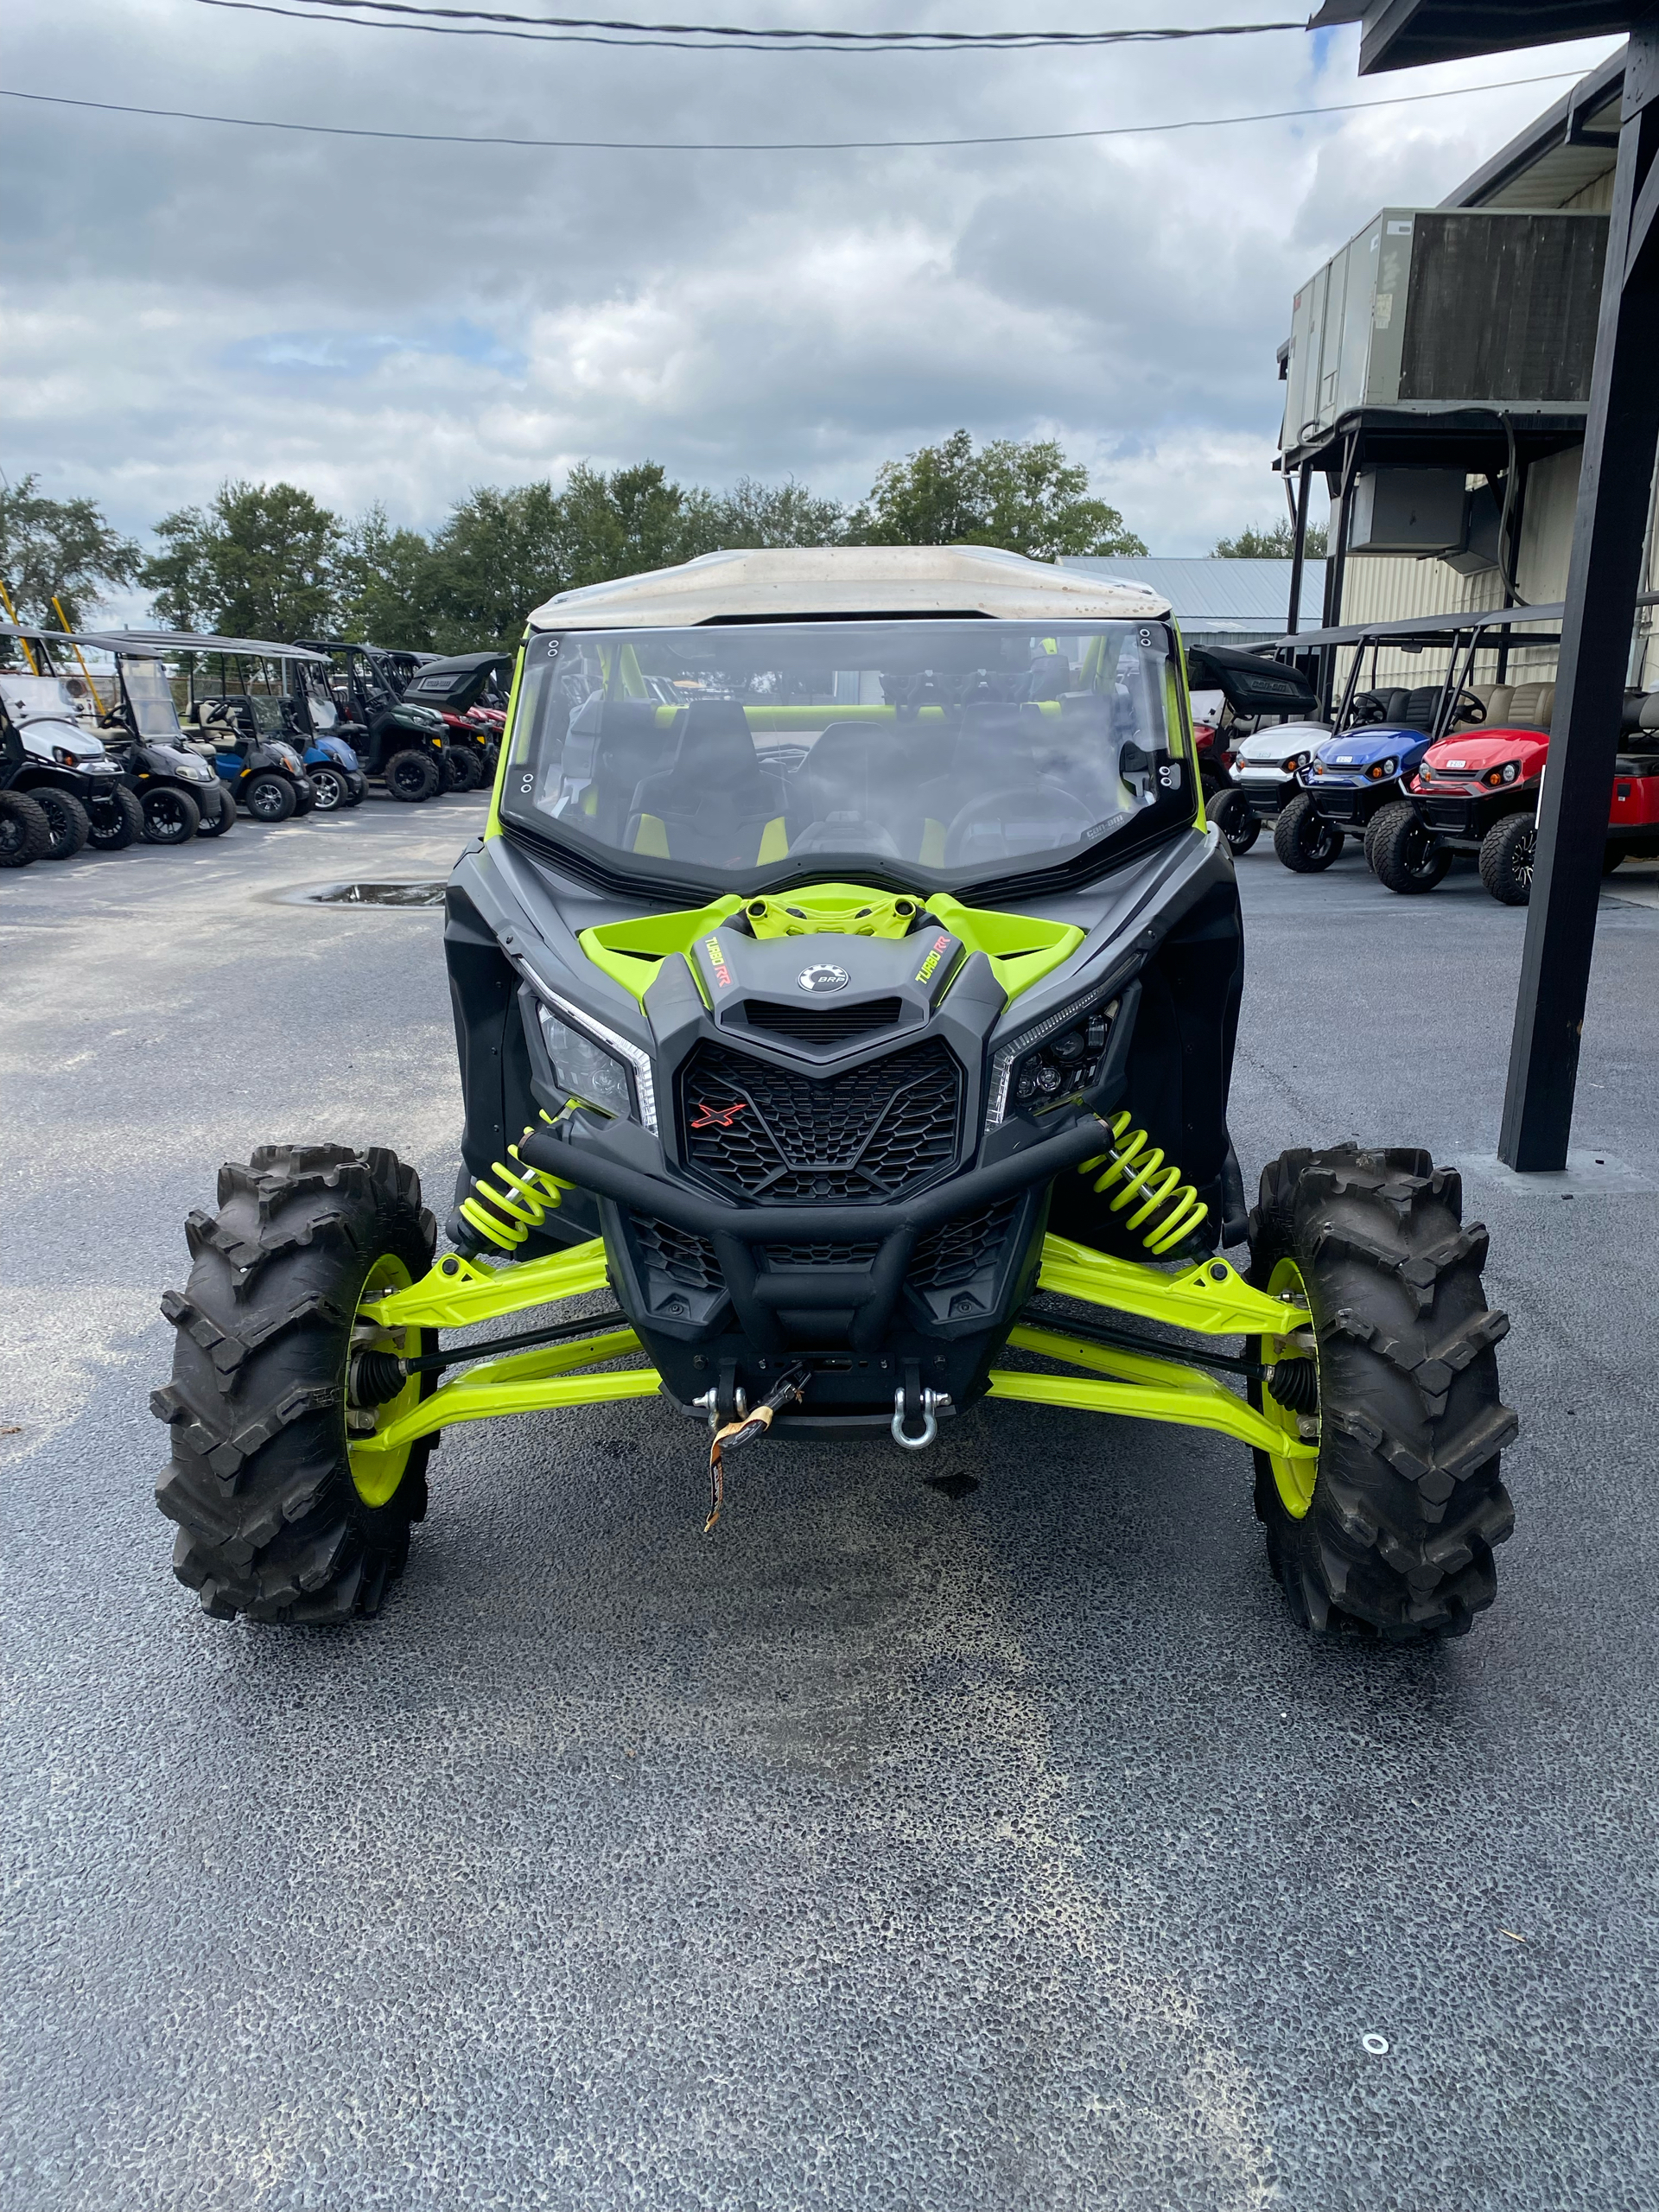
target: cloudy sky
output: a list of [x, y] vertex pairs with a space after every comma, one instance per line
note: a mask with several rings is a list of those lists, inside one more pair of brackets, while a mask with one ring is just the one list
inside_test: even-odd
[[[0, 103], [0, 168], [5, 198], [2, 467], [62, 496], [88, 493], [135, 534], [229, 478], [291, 479], [346, 512], [381, 499], [395, 519], [430, 527], [471, 485], [561, 477], [572, 462], [659, 459], [685, 481], [795, 474], [824, 493], [860, 496], [880, 461], [966, 423], [978, 436], [1058, 435], [1155, 552], [1206, 551], [1219, 531], [1283, 512], [1272, 461], [1281, 405], [1274, 358], [1297, 285], [1382, 204], [1432, 204], [1609, 50], [1604, 41], [1358, 81], [1355, 33], [1278, 35], [1070, 54], [791, 55], [610, 50], [337, 25], [181, 0], [12, 0], [3, 80], [9, 88], [225, 115], [476, 136], [664, 141], [935, 137], [1140, 125], [1506, 82], [1512, 87], [1355, 114], [1059, 143], [877, 152], [702, 154], [399, 145]], [[1042, 0], [1034, 11], [999, 0], [721, 0], [711, 21], [864, 28], [1050, 28], [1275, 19], [1300, 11], [1235, 0]]]

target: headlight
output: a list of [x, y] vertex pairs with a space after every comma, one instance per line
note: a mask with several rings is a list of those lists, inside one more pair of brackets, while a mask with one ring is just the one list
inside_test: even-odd
[[1366, 772], [1371, 780], [1385, 780], [1392, 779], [1398, 772], [1399, 762], [1397, 757], [1391, 756], [1374, 764]]
[[1512, 784], [1518, 779], [1521, 773], [1521, 763], [1511, 760], [1484, 772], [1480, 780], [1487, 786], [1496, 788]]
[[73, 752], [55, 745], [52, 748], [53, 758], [59, 765], [73, 768], [79, 766], [79, 757]]
[[1285, 759], [1281, 764], [1282, 772], [1287, 775], [1293, 775], [1306, 766], [1310, 756], [1306, 751]]
[[584, 1014], [573, 1020], [578, 1011], [555, 999], [550, 1005], [540, 984], [531, 985], [537, 991], [537, 1012], [556, 1082], [568, 1096], [616, 1117], [638, 1120], [653, 1132], [657, 1126], [653, 1082], [649, 1054]]
[[302, 762], [297, 753], [285, 745], [276, 744], [271, 748], [280, 764], [292, 774], [297, 776], [302, 772]]
[[1080, 1095], [1096, 1077], [1106, 1052], [1120, 1001], [1115, 996], [1109, 1001], [1077, 1004], [1061, 1009], [997, 1051], [993, 1058], [987, 1113], [987, 1128], [1000, 1126], [1012, 1111], [1041, 1112]]

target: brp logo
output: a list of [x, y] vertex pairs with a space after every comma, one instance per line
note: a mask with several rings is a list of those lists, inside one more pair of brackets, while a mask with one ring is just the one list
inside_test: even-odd
[[799, 989], [808, 994], [821, 995], [839, 990], [846, 987], [850, 981], [849, 972], [835, 963], [823, 963], [812, 965], [802, 970], [798, 979]]

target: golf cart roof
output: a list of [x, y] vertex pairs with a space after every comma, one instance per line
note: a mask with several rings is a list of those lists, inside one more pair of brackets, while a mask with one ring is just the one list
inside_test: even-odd
[[78, 632], [0, 622], [0, 634], [50, 645], [72, 644], [135, 658], [156, 658], [173, 652], [200, 652], [323, 662], [327, 657], [302, 646], [275, 642], [188, 632], [133, 630]]
[[972, 615], [1016, 620], [1160, 620], [1171, 613], [1167, 600], [1136, 583], [1099, 578], [991, 547], [861, 546], [734, 550], [709, 554], [690, 563], [557, 594], [529, 615], [531, 630], [632, 628], [836, 617], [845, 620]]
[[[1540, 622], [1559, 624], [1565, 610], [1564, 601], [1544, 604], [1410, 617], [1294, 633], [1265, 642], [1256, 650], [1266, 653], [1292, 648], [1299, 651], [1328, 645], [1368, 645], [1375, 641], [1420, 640], [1426, 644], [1447, 640], [1454, 635], [1476, 630]], [[1525, 641], [1535, 645], [1559, 642], [1549, 639], [1533, 638]]]
[[461, 677], [474, 674], [484, 667], [493, 664], [511, 665], [516, 658], [516, 649], [494, 649], [446, 657], [429, 655], [421, 657], [417, 674], [423, 678], [440, 677]]

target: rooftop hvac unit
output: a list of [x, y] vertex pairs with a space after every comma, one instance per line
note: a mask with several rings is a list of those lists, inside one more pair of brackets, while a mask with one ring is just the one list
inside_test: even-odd
[[1309, 444], [1351, 409], [1396, 406], [1419, 412], [1473, 407], [1535, 409], [1588, 400], [1607, 231], [1605, 214], [1578, 212], [1433, 211], [1386, 208], [1296, 294], [1285, 372], [1287, 387], [1281, 446], [1288, 451]]

